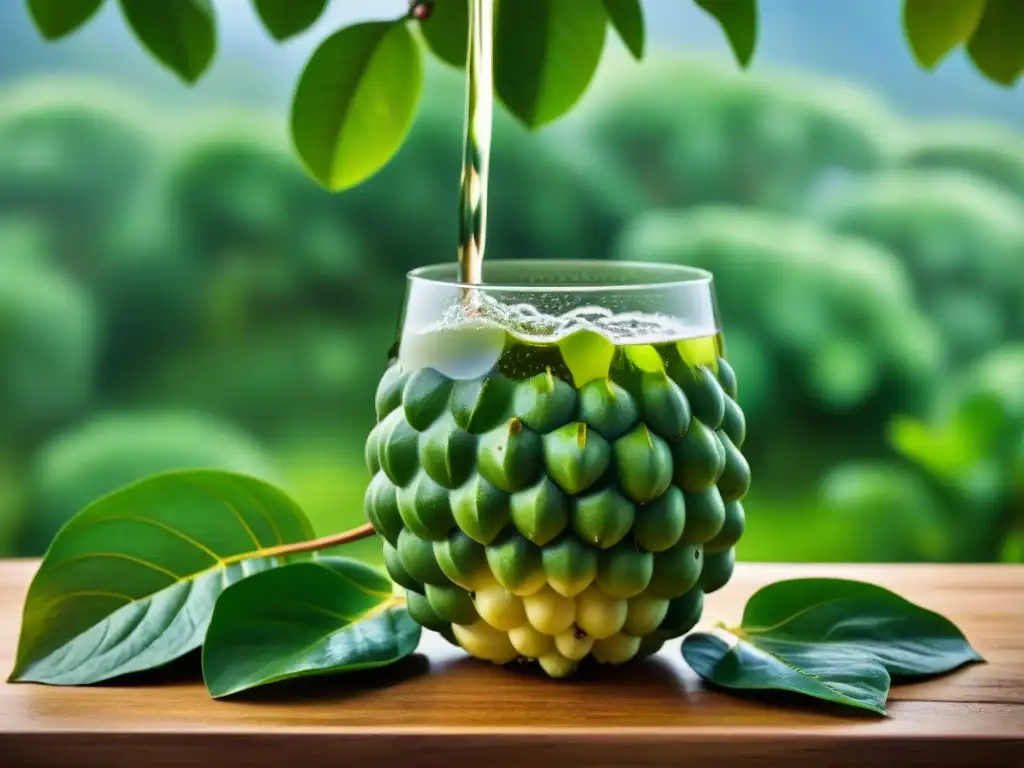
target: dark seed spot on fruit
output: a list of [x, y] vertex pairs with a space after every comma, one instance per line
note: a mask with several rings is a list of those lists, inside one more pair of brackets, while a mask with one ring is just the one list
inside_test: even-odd
[[695, 560], [699, 559], [700, 555], [700, 550], [695, 550], [694, 555]]

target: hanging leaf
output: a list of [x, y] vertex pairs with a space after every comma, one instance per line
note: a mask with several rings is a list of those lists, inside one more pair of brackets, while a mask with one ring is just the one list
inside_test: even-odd
[[984, 14], [967, 46], [970, 57], [980, 71], [993, 80], [1007, 86], [1013, 85], [1024, 69], [1024, 4], [1017, 0], [987, 0]]
[[212, 470], [172, 472], [152, 477], [101, 498], [78, 513], [58, 532], [31, 584], [25, 605], [15, 668], [9, 679], [67, 685], [87, 684], [163, 665], [200, 646], [218, 595], [230, 584], [280, 564], [280, 559], [270, 556], [269, 548], [313, 538], [312, 528], [295, 503], [274, 487], [247, 476]]
[[104, 0], [27, 0], [27, 8], [34, 23], [45, 39], [56, 40], [67, 36], [82, 26], [96, 14]]
[[753, 55], [756, 46], [758, 22], [756, 0], [695, 0], [698, 6], [716, 19], [724, 31], [735, 56], [742, 67], [747, 67]]
[[122, 11], [130, 27], [143, 46], [161, 62], [190, 84], [196, 82], [207, 68], [212, 60], [216, 49], [215, 16], [209, 0], [162, 0], [158, 3], [151, 0], [120, 0]]
[[730, 641], [705, 633], [690, 634], [683, 643], [683, 656], [699, 675], [722, 687], [753, 690], [786, 690], [846, 705], [868, 709], [883, 714], [890, 677], [903, 678], [944, 673], [968, 663], [982, 660], [959, 631], [948, 619], [912, 603], [883, 588], [862, 582], [833, 579], [797, 579], [774, 583], [760, 590], [748, 601], [740, 627], [730, 630]]
[[985, 9], [985, 0], [905, 0], [903, 16], [907, 38], [912, 51], [919, 64], [928, 69], [935, 67], [952, 49], [969, 39], [975, 31]]
[[203, 649], [203, 672], [210, 695], [220, 698], [258, 686], [298, 677], [338, 673], [387, 666], [413, 653], [420, 639], [420, 628], [403, 606], [404, 599], [394, 594], [391, 581], [371, 567], [349, 558], [323, 556], [314, 562], [300, 563], [264, 573], [230, 587], [218, 600]]
[[623, 42], [636, 60], [640, 60], [644, 57], [645, 39], [645, 33], [643, 13], [639, 0], [604, 0], [605, 9], [612, 23]]
[[432, 14], [425, 20], [420, 22], [420, 29], [429, 48], [439, 59], [460, 69], [465, 67], [468, 47], [469, 25], [468, 0], [434, 0]]
[[273, 37], [278, 40], [285, 40], [306, 30], [318, 20], [327, 6], [327, 0], [253, 0], [254, 7], [263, 24]]
[[383, 167], [399, 149], [413, 121], [422, 82], [422, 63], [419, 48], [406, 26], [400, 22], [368, 22], [342, 29], [322, 43], [306, 66], [296, 90], [292, 108], [291, 125], [294, 144], [309, 173], [326, 187], [337, 191], [356, 185]]
[[595, 73], [602, 54], [608, 19], [601, 0], [516, 0], [499, 4], [496, 21], [494, 75], [496, 92], [506, 107], [528, 127], [535, 128], [555, 120], [570, 110], [584, 94]]

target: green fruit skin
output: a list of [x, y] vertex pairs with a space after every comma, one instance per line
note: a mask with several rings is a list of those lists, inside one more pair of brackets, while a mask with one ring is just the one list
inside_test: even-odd
[[706, 556], [704, 567], [701, 577], [700, 585], [702, 590], [708, 594], [716, 591], [727, 584], [732, 575], [735, 565], [735, 551], [733, 547], [726, 550]]
[[426, 597], [433, 611], [443, 622], [467, 625], [472, 624], [477, 618], [477, 613], [469, 593], [465, 590], [455, 586], [443, 586], [427, 584], [425, 592]]
[[451, 494], [453, 515], [459, 528], [471, 538], [484, 545], [490, 544], [511, 521], [509, 495], [492, 485], [481, 476], [476, 476]]
[[454, 489], [460, 486], [472, 475], [476, 462], [477, 440], [475, 436], [459, 427], [449, 413], [445, 413], [433, 423], [427, 431], [422, 434], [419, 443], [419, 458], [423, 471], [444, 488]]
[[670, 548], [679, 542], [685, 529], [686, 521], [685, 496], [681, 489], [670, 485], [663, 494], [653, 501], [638, 508], [633, 529], [633, 534], [639, 547], [651, 552], [660, 552]]
[[595, 379], [583, 386], [579, 393], [579, 419], [600, 434], [607, 440], [615, 440], [636, 425], [639, 419], [639, 410], [632, 396], [620, 385], [608, 379]]
[[705, 367], [699, 367], [695, 369], [687, 369], [679, 376], [678, 383], [688, 398], [694, 417], [698, 419], [711, 429], [718, 429], [721, 425], [725, 416], [725, 406], [726, 394], [712, 371]]
[[415, 579], [411, 576], [402, 563], [399, 555], [397, 549], [389, 543], [385, 541], [383, 544], [383, 557], [386, 569], [392, 580], [399, 585], [408, 590], [420, 592], [424, 591], [424, 586], [422, 582]]
[[440, 568], [450, 581], [466, 590], [474, 590], [490, 573], [484, 546], [467, 535], [460, 528], [455, 528], [446, 540], [434, 542], [433, 547], [436, 560]]
[[403, 389], [402, 400], [406, 419], [413, 428], [420, 432], [424, 431], [445, 411], [453, 384], [451, 380], [432, 368], [425, 368], [412, 373], [407, 380]]
[[498, 373], [485, 378], [456, 382], [451, 395], [451, 412], [457, 424], [462, 428], [474, 434], [480, 434], [493, 428], [506, 419], [510, 407], [512, 394], [512, 384], [504, 377]]
[[670, 549], [654, 555], [653, 572], [648, 590], [652, 596], [664, 598], [675, 598], [685, 593], [698, 583], [702, 573], [704, 556], [700, 545], [690, 545], [681, 543]]
[[511, 517], [516, 528], [526, 539], [540, 546], [546, 544], [558, 536], [569, 523], [568, 499], [545, 475], [536, 485], [513, 494], [510, 501]]
[[398, 504], [397, 489], [383, 472], [378, 472], [370, 483], [364, 498], [364, 508], [369, 521], [373, 524], [375, 531], [393, 546], [397, 546], [398, 538], [404, 526]]
[[[671, 357], [661, 371], [655, 345], [626, 354], [619, 348], [603, 376], [594, 360], [573, 358], [575, 369], [589, 371], [579, 391], [559, 376], [573, 367], [552, 362], [549, 371], [515, 382], [496, 370], [476, 380], [452, 381], [431, 368], [405, 373], [397, 363], [385, 370], [374, 401], [379, 421], [366, 440], [365, 459], [371, 478], [364, 499], [365, 514], [383, 540], [385, 566], [392, 579], [407, 591], [410, 616], [424, 627], [439, 632], [455, 645], [466, 642], [482, 657], [504, 662], [515, 650], [508, 636], [544, 657], [537, 662], [552, 676], [572, 672], [584, 655], [613, 663], [656, 653], [666, 641], [688, 632], [701, 617], [704, 596], [729, 582], [746, 519], [742, 500], [750, 485], [750, 468], [741, 451], [746, 438], [746, 422], [735, 400], [736, 382], [730, 365], [720, 358], [716, 375], [704, 368], [693, 370]], [[488, 625], [475, 605], [477, 592], [508, 604], [508, 611], [485, 613], [498, 627]], [[509, 619], [526, 623], [509, 629]]]
[[706, 555], [717, 554], [734, 547], [741, 537], [745, 527], [745, 511], [740, 501], [735, 500], [724, 503], [725, 519], [722, 528], [716, 536], [703, 545]]
[[719, 438], [726, 455], [725, 468], [718, 482], [717, 486], [724, 501], [737, 501], [743, 498], [749, 490], [751, 478], [750, 468], [747, 460], [724, 432], [719, 432]]
[[408, 376], [398, 364], [392, 364], [385, 371], [378, 385], [375, 396], [375, 408], [378, 421], [383, 421], [385, 417], [401, 405], [404, 386]]
[[420, 472], [409, 485], [397, 491], [397, 501], [400, 514], [406, 527], [420, 538], [430, 541], [444, 540], [455, 525], [448, 491], [433, 480], [424, 472]]
[[507, 423], [501, 425], [481, 437], [478, 448], [478, 471], [497, 488], [509, 493], [521, 490], [537, 479], [543, 465], [543, 447], [539, 436], [514, 417]]
[[656, 499], [664, 493], [671, 483], [673, 475], [673, 458], [668, 443], [647, 429], [646, 425], [641, 425], [617, 440], [614, 445], [615, 462], [620, 484], [629, 497], [639, 503], [648, 502]]
[[588, 429], [584, 422], [573, 422], [543, 436], [544, 457], [547, 473], [557, 485], [569, 494], [579, 494], [592, 486], [604, 473], [610, 464], [612, 452], [610, 445], [598, 432]]
[[398, 409], [391, 412], [382, 423], [383, 431], [378, 442], [378, 462], [385, 473], [397, 486], [404, 486], [416, 475], [418, 468], [418, 449], [419, 435], [404, 418], [402, 411]]
[[674, 463], [674, 483], [685, 491], [701, 491], [715, 484], [724, 472], [726, 463], [726, 453], [716, 433], [707, 427], [699, 419], [694, 419], [686, 436], [670, 445]]
[[535, 432], [544, 434], [563, 426], [571, 420], [576, 409], [577, 395], [572, 386], [548, 373], [544, 373], [520, 383], [516, 388], [512, 406], [513, 415]]
[[686, 524], [681, 540], [684, 544], [702, 544], [713, 539], [722, 529], [725, 523], [725, 505], [717, 488], [713, 486], [703, 491], [684, 494], [686, 506]]
[[606, 549], [613, 546], [623, 539], [632, 527], [635, 517], [635, 508], [632, 502], [626, 499], [613, 488], [608, 488], [578, 499], [572, 513], [572, 527], [583, 541], [600, 549]]
[[680, 439], [687, 433], [692, 418], [691, 407], [686, 395], [679, 385], [664, 373], [647, 373], [642, 376], [640, 386], [640, 407], [642, 416], [648, 427], [666, 440], [673, 441]]
[[443, 631], [450, 623], [441, 618], [435, 611], [430, 601], [425, 595], [410, 591], [407, 595], [407, 608], [411, 617], [419, 624], [424, 627], [436, 631]]

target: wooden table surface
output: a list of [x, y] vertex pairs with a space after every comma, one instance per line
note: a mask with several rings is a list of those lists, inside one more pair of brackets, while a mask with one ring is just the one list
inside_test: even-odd
[[[1024, 766], [1024, 566], [801, 566], [743, 564], [728, 587], [708, 598], [704, 619], [738, 620], [747, 597], [759, 586], [783, 578], [824, 575], [873, 581], [952, 618], [988, 661], [933, 680], [895, 687], [890, 694], [889, 719], [806, 705], [797, 700], [733, 695], [710, 689], [682, 663], [677, 641], [649, 660], [586, 679], [555, 681], [469, 659], [428, 632], [418, 654], [389, 670], [287, 683], [223, 702], [209, 699], [198, 677], [198, 658], [193, 656], [141, 681], [80, 688], [60, 688], [26, 684], [0, 685], [0, 766], [188, 766], [208, 764], [250, 766], [330, 764], [334, 766], [507, 765], [669, 766], [711, 759], [727, 765], [923, 765]], [[6, 677], [13, 664], [22, 601], [36, 563], [0, 561], [0, 671]]]

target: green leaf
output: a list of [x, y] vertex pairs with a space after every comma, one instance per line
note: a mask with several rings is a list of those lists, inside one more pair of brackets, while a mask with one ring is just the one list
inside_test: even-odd
[[993, 80], [1007, 86], [1013, 85], [1024, 69], [1024, 4], [1017, 0], [987, 0], [984, 14], [967, 47], [970, 57], [980, 71]]
[[756, 47], [758, 20], [756, 0], [695, 0], [698, 6], [716, 19], [725, 33], [736, 58], [742, 67], [746, 67], [749, 63]]
[[316, 50], [302, 74], [293, 102], [291, 124], [295, 147], [310, 174], [326, 187], [336, 191], [357, 185], [384, 166], [399, 149], [413, 121], [422, 82], [422, 61], [418, 45], [402, 22], [368, 22], [345, 28], [330, 37]]
[[214, 12], [209, 0], [163, 0], [156, 2], [149, 0], [120, 0], [122, 11], [131, 29], [142, 44], [162, 63], [190, 84], [196, 82], [207, 68], [213, 58], [216, 47], [215, 20]]
[[420, 638], [420, 626], [411, 619], [388, 578], [363, 563], [343, 557], [321, 557], [314, 562], [300, 563], [254, 576], [229, 588], [218, 600], [203, 649], [203, 671], [209, 694], [220, 698], [258, 686], [293, 678], [368, 669], [390, 665], [414, 652]]
[[499, 4], [497, 13], [494, 69], [495, 87], [499, 97], [509, 111], [529, 127], [535, 128], [555, 120], [570, 110], [584, 94], [595, 73], [603, 51], [607, 18], [602, 0], [516, 0]]
[[903, 14], [905, 30], [912, 51], [919, 64], [928, 69], [935, 67], [953, 48], [969, 39], [976, 29], [985, 9], [985, 0], [905, 0]]
[[644, 57], [645, 39], [645, 33], [643, 11], [639, 0], [604, 0], [605, 10], [623, 42], [636, 60], [640, 60]]
[[56, 40], [64, 37], [75, 31], [93, 17], [102, 5], [103, 0], [27, 0], [27, 8], [34, 23], [45, 39]]
[[797, 579], [774, 583], [758, 591], [747, 604], [741, 626], [730, 630], [735, 642], [730, 643], [714, 635], [697, 633], [684, 640], [683, 655], [698, 674], [716, 684], [735, 689], [784, 690], [883, 713], [890, 679], [939, 674], [982, 659], [952, 622], [881, 587], [861, 582], [836, 579]]
[[439, 59], [458, 68], [465, 68], [468, 47], [469, 27], [469, 0], [434, 0], [433, 10], [428, 19], [420, 22], [420, 29], [429, 48]]
[[276, 40], [284, 40], [305, 31], [316, 22], [326, 8], [327, 0], [253, 0], [255, 9], [265, 27]]
[[78, 513], [58, 532], [28, 590], [13, 680], [69, 685], [87, 684], [163, 665], [200, 646], [217, 597], [228, 585], [281, 564], [269, 548], [313, 538], [312, 527], [294, 502], [274, 487], [248, 476], [212, 470], [174, 472], [153, 476], [97, 500]]
[[686, 661], [699, 675], [719, 686], [741, 690], [783, 690], [884, 714], [890, 678], [883, 665], [872, 657], [843, 649], [807, 647], [799, 642], [776, 642], [766, 648], [739, 639], [733, 646], [715, 634], [696, 633], [685, 637], [682, 648]]

